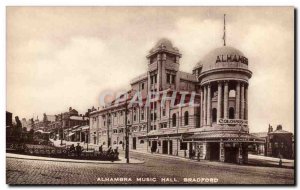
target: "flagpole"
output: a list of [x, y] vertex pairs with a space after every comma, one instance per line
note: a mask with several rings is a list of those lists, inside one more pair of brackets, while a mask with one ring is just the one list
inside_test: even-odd
[[226, 14], [224, 14], [224, 32], [223, 36], [224, 46], [226, 46]]

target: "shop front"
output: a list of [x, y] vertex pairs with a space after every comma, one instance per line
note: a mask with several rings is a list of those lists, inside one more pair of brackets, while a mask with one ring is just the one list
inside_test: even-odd
[[254, 143], [260, 142], [264, 140], [256, 137], [247, 133], [238, 134], [238, 133], [227, 133], [225, 134], [221, 132], [217, 133], [208, 132], [204, 132], [199, 134], [195, 134], [189, 137], [183, 139], [184, 142], [190, 143], [192, 148], [190, 151], [193, 151], [200, 159], [214, 161], [226, 162], [230, 163], [245, 164], [248, 162], [248, 146]]

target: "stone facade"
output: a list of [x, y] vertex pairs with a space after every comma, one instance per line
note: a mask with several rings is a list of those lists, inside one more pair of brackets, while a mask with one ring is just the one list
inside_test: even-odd
[[[132, 80], [127, 99], [120, 97], [115, 100], [109, 105], [99, 110], [90, 113], [90, 121], [91, 135], [94, 140], [89, 142], [99, 145], [124, 147], [126, 122], [125, 113], [127, 109], [127, 125], [129, 129], [129, 141], [130, 149], [180, 156], [232, 162], [247, 161], [247, 145], [252, 142], [255, 137], [250, 135], [247, 122], [248, 118], [248, 81], [252, 74], [248, 67], [248, 59], [237, 49], [225, 46], [214, 50], [202, 59], [194, 68], [192, 74], [184, 72], [179, 70], [181, 54], [178, 49], [174, 47], [168, 39], [161, 39], [150, 51], [147, 57], [148, 61], [148, 71]], [[127, 102], [133, 99], [138, 91], [144, 103], [154, 93], [160, 94], [158, 99], [150, 103], [150, 106], [138, 105], [127, 106]], [[166, 94], [169, 99], [163, 102], [161, 97]], [[174, 106], [171, 97], [175, 102]]]

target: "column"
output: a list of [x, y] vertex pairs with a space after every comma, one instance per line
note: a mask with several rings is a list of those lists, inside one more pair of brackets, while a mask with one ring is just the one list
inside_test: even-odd
[[222, 84], [220, 80], [218, 83], [218, 95], [217, 110], [217, 121], [220, 117], [221, 119], [222, 108], [222, 104], [221, 106], [222, 102]]
[[228, 119], [228, 81], [225, 81], [224, 88], [224, 118], [227, 119]]
[[245, 90], [243, 89], [245, 89], [244, 84], [243, 82], [241, 85], [241, 117], [240, 118], [244, 120], [245, 119], [244, 115], [245, 117], [245, 96], [244, 98], [245, 94]]
[[209, 83], [207, 87], [208, 88], [207, 91], [207, 125], [211, 126], [211, 87]]
[[221, 162], [225, 162], [225, 153], [224, 150], [225, 152], [224, 147], [224, 143], [222, 142], [220, 142], [220, 146], [219, 161]]
[[236, 103], [235, 108], [235, 119], [240, 119], [240, 83], [241, 82], [237, 81], [236, 88], [236, 101], [235, 105]]
[[207, 103], [207, 88], [208, 87], [204, 86], [204, 95], [203, 110], [203, 126], [207, 125], [206, 111]]
[[204, 93], [203, 95], [203, 90], [204, 89], [200, 88], [200, 127], [204, 126], [203, 125], [203, 97]]
[[244, 115], [246, 121], [247, 119], [248, 121], [248, 86], [245, 86], [245, 117]]
[[199, 154], [203, 156], [202, 157], [203, 160], [207, 159], [206, 155], [207, 153], [207, 144], [205, 141], [202, 145], [202, 155], [201, 153]]

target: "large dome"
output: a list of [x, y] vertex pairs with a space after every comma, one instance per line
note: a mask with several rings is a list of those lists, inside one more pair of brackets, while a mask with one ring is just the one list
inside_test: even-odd
[[202, 72], [204, 72], [210, 70], [225, 67], [223, 68], [232, 67], [241, 67], [236, 65], [238, 64], [227, 64], [230, 63], [241, 63], [245, 66], [247, 67], [248, 63], [247, 59], [242, 52], [235, 48], [227, 46], [222, 46], [224, 47], [217, 48], [208, 53], [197, 65], [199, 68], [200, 64], [199, 66], [200, 63], [202, 67]]

